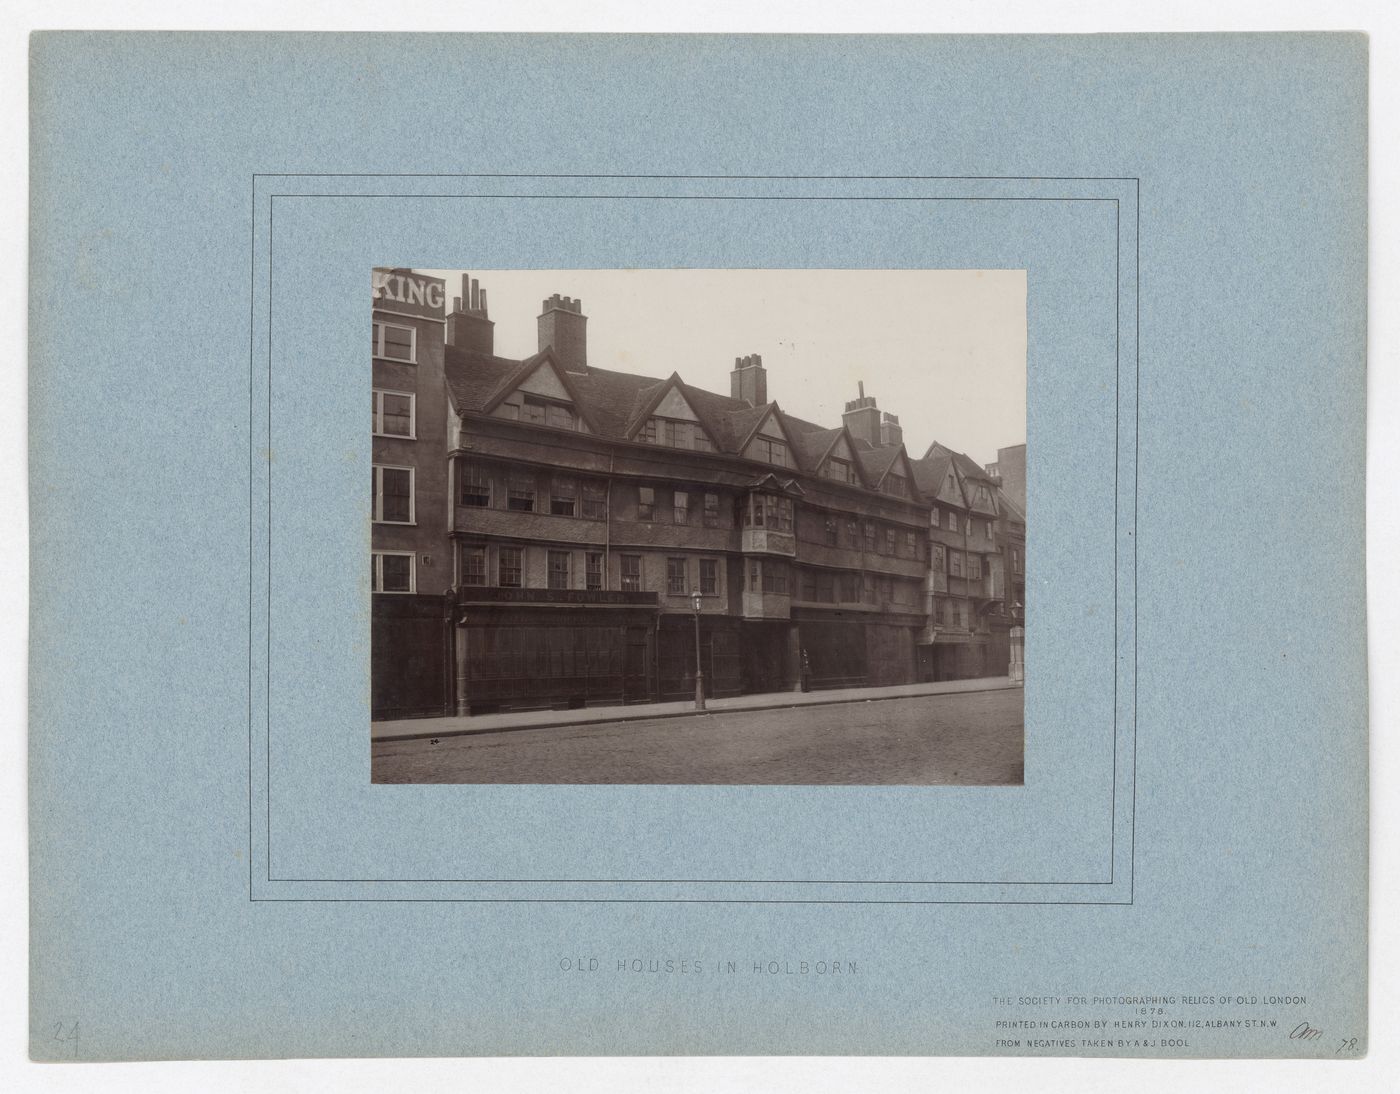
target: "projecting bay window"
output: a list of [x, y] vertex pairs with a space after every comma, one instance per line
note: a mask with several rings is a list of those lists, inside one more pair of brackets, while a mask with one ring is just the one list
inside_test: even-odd
[[372, 559], [371, 587], [374, 593], [413, 593], [415, 589], [414, 554], [407, 552], [373, 552]]
[[684, 596], [688, 594], [687, 581], [687, 567], [685, 558], [668, 558], [666, 563], [667, 585], [667, 594], [671, 596]]
[[470, 546], [462, 548], [462, 582], [464, 586], [481, 587], [487, 585], [486, 551], [485, 547], [477, 546]]
[[552, 550], [547, 552], [547, 588], [554, 590], [566, 590], [570, 588], [570, 571], [571, 553], [567, 551], [556, 551]]
[[410, 393], [373, 389], [372, 435], [415, 440], [415, 396]]
[[508, 480], [508, 489], [507, 508], [512, 511], [523, 512], [535, 512], [536, 488], [536, 483], [533, 476], [522, 474], [511, 474]]
[[703, 516], [704, 527], [711, 528], [719, 527], [719, 496], [714, 493], [706, 493], [704, 497]]
[[415, 519], [414, 508], [414, 469], [408, 468], [374, 465], [373, 470], [373, 522], [381, 523], [413, 524]]
[[468, 507], [490, 508], [492, 503], [492, 484], [490, 475], [482, 465], [474, 462], [464, 462], [462, 466], [461, 505]]
[[372, 356], [383, 359], [411, 363], [416, 362], [416, 330], [411, 327], [375, 321], [372, 328]]
[[599, 552], [587, 552], [585, 558], [586, 567], [585, 572], [585, 588], [589, 590], [600, 590], [604, 588], [603, 577], [603, 554]]
[[620, 559], [621, 589], [625, 591], [641, 591], [641, 557], [637, 555], [622, 555]]
[[793, 520], [793, 504], [790, 498], [759, 494], [751, 494], [744, 515], [745, 526], [766, 527], [775, 531], [791, 532]]
[[680, 525], [688, 525], [690, 521], [689, 494], [683, 491], [676, 490], [673, 495], [673, 523]]
[[555, 478], [552, 482], [550, 509], [551, 515], [572, 517], [576, 515], [578, 486], [574, 480], [565, 478]]
[[523, 568], [523, 553], [521, 548], [511, 547], [500, 547], [498, 554], [497, 581], [498, 586], [504, 588], [522, 588]]

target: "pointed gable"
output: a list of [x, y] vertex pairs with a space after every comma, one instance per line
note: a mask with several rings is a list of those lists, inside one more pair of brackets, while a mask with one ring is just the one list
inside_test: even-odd
[[713, 451], [720, 448], [717, 431], [696, 408], [688, 389], [674, 371], [668, 380], [637, 393], [637, 405], [629, 420], [626, 435], [630, 439], [702, 451]]
[[[481, 410], [496, 417], [536, 421], [541, 424], [596, 433], [597, 427], [584, 400], [574, 388], [571, 377], [559, 367], [550, 349], [521, 361], [520, 366], [506, 375]], [[538, 418], [531, 416], [542, 407]], [[564, 422], [566, 411], [569, 424]]]
[[766, 406], [743, 443], [740, 454], [747, 458], [781, 467], [800, 468], [799, 458], [790, 434], [782, 419], [781, 410], [775, 402]]
[[895, 452], [884, 472], [876, 484], [876, 488], [890, 496], [918, 500], [919, 494], [913, 469], [903, 445], [894, 446]]

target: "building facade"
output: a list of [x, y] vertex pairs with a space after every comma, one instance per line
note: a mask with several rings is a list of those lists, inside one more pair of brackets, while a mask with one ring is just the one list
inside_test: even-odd
[[[405, 271], [376, 271], [373, 709], [376, 718], [693, 698], [698, 657], [706, 695], [895, 684], [949, 676], [1005, 673], [1006, 658], [934, 656], [943, 647], [995, 643], [995, 601], [1005, 596], [1002, 556], [996, 545], [997, 492], [979, 467], [934, 445], [919, 462], [909, 459], [898, 422], [861, 389], [837, 425], [825, 427], [788, 415], [767, 393], [767, 371], [758, 355], [736, 358], [727, 395], [692, 387], [682, 379], [617, 372], [589, 365], [582, 302], [557, 295], [544, 301], [537, 321], [539, 351], [523, 361], [496, 356], [484, 289], [464, 275], [461, 294], [431, 318], [398, 299], [441, 295], [442, 282]], [[953, 492], [926, 488], [945, 463], [953, 468]], [[399, 295], [384, 307], [380, 284]]]

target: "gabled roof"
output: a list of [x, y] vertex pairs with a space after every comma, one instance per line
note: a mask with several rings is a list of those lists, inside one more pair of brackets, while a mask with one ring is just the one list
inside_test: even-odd
[[520, 362], [519, 367], [503, 377], [480, 408], [483, 413], [490, 413], [530, 376], [541, 368], [548, 367], [571, 397], [576, 409], [593, 432], [598, 432], [598, 426], [592, 411], [591, 401], [583, 398], [576, 385], [578, 377], [559, 366], [551, 348], [547, 348]]

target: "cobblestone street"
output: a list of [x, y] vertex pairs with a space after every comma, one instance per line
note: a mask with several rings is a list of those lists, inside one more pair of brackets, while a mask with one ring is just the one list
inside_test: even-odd
[[772, 710], [716, 712], [691, 716], [444, 737], [435, 745], [430, 739], [378, 740], [372, 746], [373, 780], [380, 783], [525, 783], [877, 785], [1020, 785], [1023, 781], [1023, 690], [1011, 689], [922, 696]]

